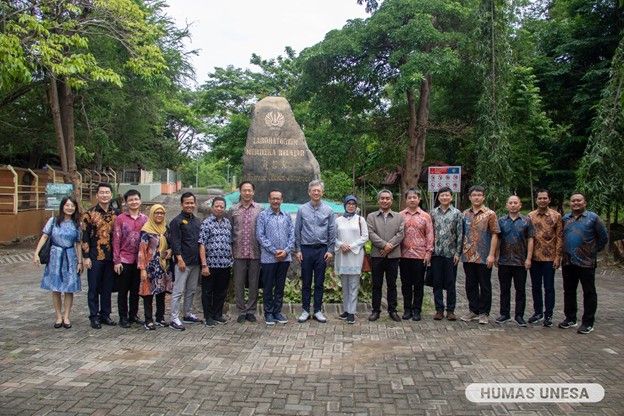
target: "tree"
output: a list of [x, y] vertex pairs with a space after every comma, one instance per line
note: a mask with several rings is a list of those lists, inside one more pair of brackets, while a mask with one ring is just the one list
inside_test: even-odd
[[5, 8], [6, 15], [0, 35], [0, 54], [5, 58], [5, 63], [0, 70], [0, 90], [10, 96], [15, 96], [15, 91], [23, 89], [34, 82], [43, 81], [47, 86], [47, 93], [61, 166], [67, 178], [78, 185], [75, 145], [75, 121], [74, 108], [76, 91], [86, 87], [92, 82], [104, 82], [121, 87], [123, 80], [119, 67], [104, 66], [91, 51], [90, 42], [104, 39], [122, 46], [126, 54], [123, 60], [123, 67], [143, 77], [156, 77], [161, 75], [165, 68], [165, 61], [156, 41], [161, 34], [159, 27], [149, 22], [148, 9], [131, 0], [102, 0], [86, 1], [74, 0], [52, 1], [32, 1], [11, 0]]
[[508, 10], [504, 1], [498, 0], [483, 0], [481, 4], [481, 26], [477, 38], [482, 46], [480, 52], [483, 71], [483, 90], [479, 105], [481, 112], [479, 119], [479, 136], [477, 140], [477, 150], [475, 177], [475, 182], [486, 187], [490, 203], [494, 209], [503, 207], [506, 199], [510, 195], [512, 173], [509, 161], [511, 150], [509, 138], [509, 113], [508, 102], [511, 53], [508, 40], [509, 21]]
[[578, 173], [578, 188], [584, 191], [589, 203], [598, 211], [608, 211], [612, 206], [624, 203], [624, 167], [621, 156], [624, 145], [624, 40], [622, 38], [612, 61], [610, 78], [608, 83], [604, 89], [603, 96], [598, 106], [597, 115], [593, 124], [593, 128], [585, 154], [582, 159]]
[[512, 68], [508, 99], [509, 123], [509, 138], [510, 148], [509, 161], [512, 172], [512, 192], [521, 195], [530, 195], [533, 201], [533, 193], [534, 183], [538, 183], [545, 188], [548, 178], [548, 172], [553, 169], [552, 162], [553, 158], [552, 151], [554, 144], [560, 141], [563, 136], [563, 129], [553, 123], [544, 110], [539, 88], [536, 86], [537, 80], [531, 68], [516, 65]]
[[[330, 120], [339, 123], [336, 119], [358, 120], [374, 113], [388, 115], [396, 111], [399, 118], [391, 120], [404, 124], [402, 130], [407, 140], [402, 140], [399, 149], [406, 148], [404, 160], [400, 169], [403, 189], [417, 185], [425, 156], [427, 132], [430, 126], [429, 115], [432, 90], [435, 82], [443, 83], [450, 74], [457, 69], [460, 61], [458, 49], [465, 37], [469, 23], [469, 8], [461, 1], [385, 0], [368, 20], [351, 20], [343, 29], [329, 32], [321, 43], [303, 51], [300, 57], [302, 61], [301, 99], [308, 100], [318, 109], [324, 109]], [[369, 2], [369, 9], [374, 10], [376, 5]]]

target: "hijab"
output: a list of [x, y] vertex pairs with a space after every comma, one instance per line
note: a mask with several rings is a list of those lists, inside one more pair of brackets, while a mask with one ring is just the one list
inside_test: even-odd
[[158, 249], [160, 256], [159, 260], [162, 268], [166, 271], [167, 262], [165, 259], [165, 253], [168, 249], [168, 244], [165, 235], [167, 229], [164, 220], [161, 224], [156, 223], [155, 219], [155, 215], [156, 211], [161, 211], [166, 212], [165, 208], [159, 204], [154, 204], [150, 209], [148, 220], [142, 228], [144, 232], [157, 235], [159, 238], [159, 242]]
[[[342, 215], [347, 218], [350, 218], [354, 216], [357, 210], [357, 202], [358, 204], [357, 198], [353, 195], [349, 195], [344, 198], [343, 203], [343, 207], [344, 205], [345, 213]], [[356, 210], [352, 213], [348, 212], [346, 207], [347, 203], [352, 201], [352, 202], [355, 202], [356, 206]]]

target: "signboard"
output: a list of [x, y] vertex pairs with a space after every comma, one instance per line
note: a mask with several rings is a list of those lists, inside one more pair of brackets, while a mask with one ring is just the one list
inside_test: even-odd
[[443, 167], [428, 167], [428, 192], [437, 192], [444, 187], [449, 187], [453, 193], [459, 193], [461, 189], [461, 166], [447, 166]]
[[73, 184], [49, 183], [46, 186], [46, 198], [45, 209], [56, 210], [59, 208], [61, 200], [66, 196], [70, 196], [73, 192]]

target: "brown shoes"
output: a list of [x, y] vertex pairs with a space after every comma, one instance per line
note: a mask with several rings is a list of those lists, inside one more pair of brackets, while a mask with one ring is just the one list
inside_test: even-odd
[[446, 316], [448, 321], [456, 321], [457, 319], [456, 315], [452, 312], [448, 311]]
[[433, 319], [436, 320], [442, 320], [444, 317], [444, 315], [442, 311], [437, 311], [434, 316]]

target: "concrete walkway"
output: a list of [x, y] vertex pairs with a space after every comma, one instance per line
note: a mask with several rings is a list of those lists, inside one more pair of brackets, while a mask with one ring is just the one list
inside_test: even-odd
[[[624, 411], [624, 337], [622, 269], [613, 268], [599, 278], [599, 308], [595, 331], [587, 336], [556, 328], [505, 326], [443, 321], [435, 322], [428, 315], [422, 322], [392, 322], [386, 317], [371, 324], [361, 315], [355, 325], [347, 325], [331, 315], [328, 324], [296, 324], [294, 314], [287, 325], [268, 328], [263, 324], [238, 324], [234, 322], [214, 328], [195, 325], [181, 333], [165, 327], [151, 332], [137, 326], [129, 329], [108, 326], [98, 331], [89, 328], [86, 303], [86, 279], [83, 275], [83, 292], [76, 296], [72, 329], [52, 329], [54, 317], [50, 296], [38, 288], [41, 271], [23, 259], [28, 256], [12, 252], [0, 266], [0, 306], [6, 317], [0, 321], [0, 415], [422, 415], [621, 415]], [[603, 402], [591, 404], [474, 404], [465, 399], [464, 388], [473, 382], [600, 383], [606, 392]], [[459, 313], [466, 312], [462, 276], [458, 280]], [[562, 319], [561, 283], [559, 275], [555, 323]], [[498, 301], [496, 284], [492, 315], [496, 316]]]

